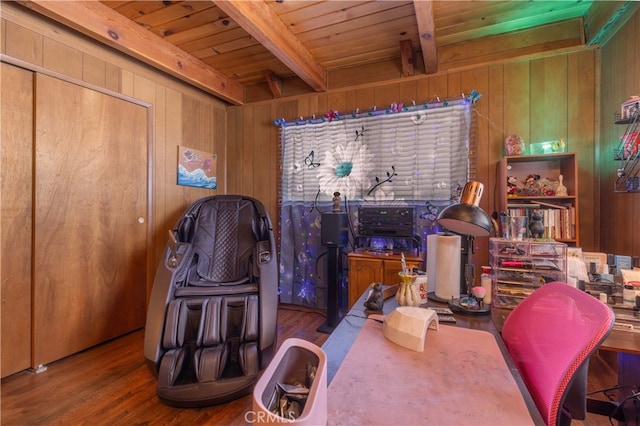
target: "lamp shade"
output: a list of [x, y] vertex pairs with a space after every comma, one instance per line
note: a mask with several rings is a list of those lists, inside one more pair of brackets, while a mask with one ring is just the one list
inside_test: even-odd
[[483, 186], [480, 182], [472, 181], [466, 184], [463, 190], [459, 203], [448, 206], [440, 212], [436, 221], [437, 223], [450, 231], [461, 235], [477, 237], [489, 236], [493, 233], [494, 227], [490, 217], [479, 205], [483, 190]]

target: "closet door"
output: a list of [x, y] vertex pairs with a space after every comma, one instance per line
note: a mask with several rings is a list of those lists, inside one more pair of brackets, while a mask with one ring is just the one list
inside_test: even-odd
[[0, 249], [1, 261], [0, 270], [1, 294], [1, 329], [0, 344], [1, 378], [25, 369], [31, 365], [31, 274], [32, 248], [32, 178], [33, 126], [33, 73], [14, 66], [1, 63], [0, 76], [0, 119], [1, 177], [1, 245]]
[[36, 78], [35, 129], [35, 182], [33, 318], [33, 367], [44, 364], [144, 326], [145, 311], [148, 118], [146, 108], [93, 90], [50, 77], [38, 74]]

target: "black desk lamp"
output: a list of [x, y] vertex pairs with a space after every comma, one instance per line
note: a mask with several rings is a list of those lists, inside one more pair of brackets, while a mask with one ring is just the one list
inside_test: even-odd
[[453, 312], [470, 315], [482, 315], [490, 313], [490, 307], [479, 301], [472, 293], [475, 276], [474, 266], [472, 262], [473, 246], [473, 238], [478, 237], [491, 236], [494, 231], [494, 225], [487, 213], [479, 205], [483, 190], [482, 182], [470, 181], [465, 186], [462, 192], [459, 203], [448, 206], [440, 212], [436, 221], [439, 225], [454, 233], [466, 237], [468, 249], [467, 260], [465, 265], [464, 276], [466, 284], [466, 289], [461, 289], [461, 295], [459, 299], [452, 299], [449, 303], [449, 307]]

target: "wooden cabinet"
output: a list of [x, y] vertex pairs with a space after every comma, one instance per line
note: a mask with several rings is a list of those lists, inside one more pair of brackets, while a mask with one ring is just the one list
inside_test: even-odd
[[[367, 252], [365, 253], [352, 253], [348, 254], [348, 290], [349, 308], [351, 308], [359, 298], [373, 282], [379, 282], [388, 285], [395, 284], [399, 282], [398, 274], [401, 270], [401, 256]], [[422, 259], [414, 256], [404, 256], [408, 265], [412, 264], [418, 266], [422, 265]]]
[[[557, 153], [553, 154], [514, 156], [506, 156], [498, 163], [500, 210], [512, 216], [524, 215], [529, 217], [534, 210], [538, 210], [543, 214], [545, 230], [544, 237], [560, 241], [572, 246], [579, 246], [578, 170], [576, 153]], [[562, 175], [562, 183], [567, 189], [566, 195], [555, 195], [555, 191], [547, 191], [554, 188], [553, 184], [546, 187], [545, 182], [558, 180]], [[533, 182], [527, 180], [530, 176], [540, 177]], [[528, 182], [533, 183], [529, 188]]]

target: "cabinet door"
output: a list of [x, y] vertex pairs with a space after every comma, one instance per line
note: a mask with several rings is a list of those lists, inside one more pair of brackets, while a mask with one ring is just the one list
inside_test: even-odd
[[399, 260], [384, 260], [384, 272], [383, 283], [388, 285], [392, 285], [396, 284], [400, 282], [398, 273], [402, 270], [401, 261]]
[[33, 73], [17, 67], [2, 63], [1, 68], [1, 79], [0, 113], [1, 183], [1, 258], [1, 317], [0, 356], [2, 377], [9, 375], [27, 368], [31, 365], [31, 318], [32, 208], [33, 99]]
[[358, 299], [373, 282], [380, 282], [383, 276], [382, 269], [382, 261], [377, 259], [357, 258], [349, 257], [349, 309], [353, 306]]
[[148, 119], [146, 108], [118, 98], [44, 75], [37, 75], [35, 111], [35, 176], [33, 332], [34, 340], [33, 366], [44, 364], [144, 326], [146, 291], [146, 248]]

